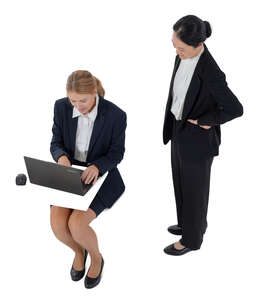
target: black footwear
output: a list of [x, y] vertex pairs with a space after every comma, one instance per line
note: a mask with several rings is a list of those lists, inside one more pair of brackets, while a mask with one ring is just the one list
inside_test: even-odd
[[169, 255], [173, 255], [176, 256], [185, 254], [190, 251], [192, 251], [192, 249], [186, 247], [180, 250], [179, 250], [174, 247], [174, 243], [170, 245], [165, 248], [164, 247], [164, 252]]
[[173, 225], [169, 226], [167, 230], [171, 233], [175, 235], [182, 235], [182, 231], [181, 227], [180, 227], [177, 225]]
[[87, 252], [86, 248], [85, 250], [84, 266], [84, 269], [83, 270], [79, 270], [79, 271], [74, 269], [72, 263], [72, 267], [70, 273], [71, 277], [73, 281], [78, 281], [84, 276], [85, 272], [85, 265], [87, 257], [88, 252]]
[[101, 280], [102, 272], [104, 264], [104, 261], [102, 256], [101, 269], [99, 275], [95, 278], [88, 277], [86, 274], [84, 281], [85, 288], [90, 289], [88, 288], [92, 288], [98, 285]]

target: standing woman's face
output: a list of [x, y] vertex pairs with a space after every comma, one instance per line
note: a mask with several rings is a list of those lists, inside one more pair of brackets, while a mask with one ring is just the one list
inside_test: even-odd
[[180, 59], [185, 59], [194, 57], [198, 55], [202, 49], [203, 43], [201, 43], [195, 48], [192, 46], [188, 45], [182, 41], [177, 37], [175, 32], [173, 32], [172, 38], [172, 42], [177, 54], [179, 55]]
[[68, 90], [67, 95], [71, 104], [77, 108], [80, 113], [85, 114], [89, 113], [94, 107], [96, 103], [96, 95], [97, 91], [93, 91], [95, 92], [92, 94], [80, 94], [75, 92], [69, 91]]

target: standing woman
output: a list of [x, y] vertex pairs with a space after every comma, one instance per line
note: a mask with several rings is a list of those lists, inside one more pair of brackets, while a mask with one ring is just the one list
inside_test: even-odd
[[104, 261], [98, 247], [98, 243], [96, 234], [89, 224], [106, 208], [110, 208], [124, 191], [125, 186], [116, 165], [122, 160], [125, 150], [126, 113], [110, 101], [104, 99], [104, 90], [99, 80], [87, 71], [78, 70], [72, 73], [68, 78], [66, 87], [67, 97], [57, 100], [54, 107], [54, 121], [52, 130], [53, 134], [51, 142], [50, 149], [53, 159], [60, 164], [66, 166], [77, 165], [86, 167], [81, 177], [85, 184], [95, 183], [97, 178], [108, 171], [108, 174], [97, 194], [89, 206], [88, 210], [84, 211], [51, 205], [51, 214], [50, 218], [52, 230], [57, 238], [75, 252], [75, 256], [71, 270], [71, 278], [75, 281], [81, 280], [85, 273], [85, 264], [88, 252], [91, 259], [91, 264], [85, 277], [84, 283], [86, 288], [92, 288], [100, 282]]
[[209, 23], [193, 15], [187, 15], [176, 22], [173, 27], [172, 41], [177, 53], [171, 81], [165, 115], [163, 131], [163, 141], [165, 145], [171, 139], [171, 155], [172, 173], [177, 213], [177, 224], [167, 228], [170, 233], [183, 236], [179, 241], [166, 247], [163, 252], [172, 255], [181, 255], [200, 248], [203, 240], [203, 236], [207, 227], [207, 214], [211, 168], [213, 157], [219, 155], [219, 146], [221, 142], [221, 134], [220, 125], [225, 123], [243, 114], [243, 107], [236, 97], [228, 87], [225, 74], [221, 70], [215, 61], [204, 42], [211, 34], [211, 27]]

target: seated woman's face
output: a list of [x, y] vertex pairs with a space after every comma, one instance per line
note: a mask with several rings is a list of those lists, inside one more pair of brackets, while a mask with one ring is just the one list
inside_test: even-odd
[[67, 93], [67, 97], [69, 98], [71, 104], [77, 108], [80, 113], [85, 114], [89, 113], [94, 107], [96, 103], [96, 92], [95, 92], [92, 94], [80, 94], [72, 91], [68, 91]]

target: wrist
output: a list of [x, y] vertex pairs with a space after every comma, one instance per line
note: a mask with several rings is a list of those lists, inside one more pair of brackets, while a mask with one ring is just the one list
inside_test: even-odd
[[99, 173], [99, 169], [96, 165], [92, 164], [92, 165], [89, 166], [92, 167], [93, 167], [97, 169]]

